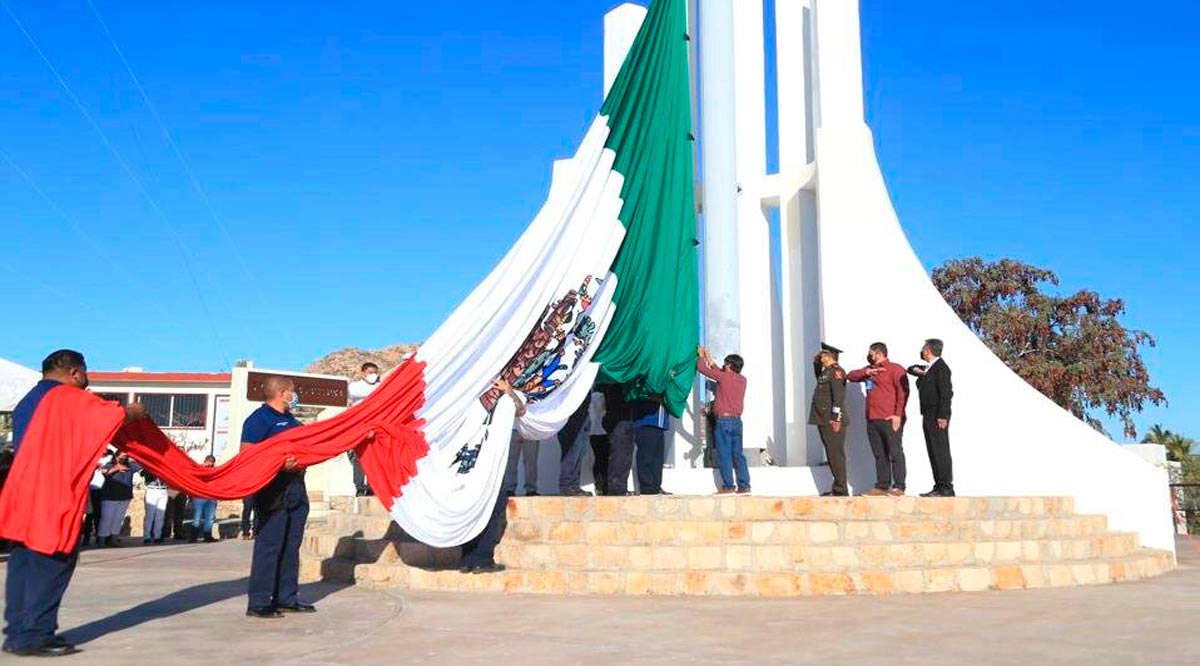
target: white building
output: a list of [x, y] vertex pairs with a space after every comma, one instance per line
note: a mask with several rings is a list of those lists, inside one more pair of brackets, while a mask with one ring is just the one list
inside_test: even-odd
[[145, 372], [138, 368], [117, 372], [89, 371], [90, 390], [108, 399], [124, 404], [135, 402], [143, 404], [154, 421], [169, 437], [195, 460], [200, 461], [207, 455], [214, 455], [220, 460], [228, 447], [230, 418], [231, 373], [169, 372]]

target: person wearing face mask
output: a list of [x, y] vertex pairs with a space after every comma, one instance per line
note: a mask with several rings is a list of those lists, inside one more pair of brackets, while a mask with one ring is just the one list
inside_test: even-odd
[[[298, 466], [294, 457], [289, 456], [273, 480], [255, 494], [254, 499], [258, 529], [255, 539], [248, 590], [249, 601], [247, 616], [258, 618], [280, 618], [283, 612], [315, 612], [315, 607], [298, 599], [299, 551], [309, 510], [309, 504], [303, 469]], [[302, 425], [290, 411], [299, 401], [293, 380], [284, 377], [270, 376], [264, 382], [265, 403], [247, 417], [242, 427], [241, 451], [272, 436]]]
[[906, 462], [902, 440], [906, 406], [910, 392], [909, 383], [905, 368], [889, 360], [887, 346], [880, 341], [870, 345], [868, 356], [869, 366], [849, 372], [847, 378], [850, 382], [867, 382], [867, 432], [870, 445], [876, 461], [877, 481], [875, 487], [863, 494], [869, 496], [904, 496], [906, 487]]
[[86, 391], [89, 375], [83, 354], [63, 348], [50, 354], [42, 361], [42, 378], [16, 406], [13, 413], [13, 463], [0, 497], [0, 537], [13, 543], [7, 563], [3, 652], [19, 656], [55, 657], [80, 651], [57, 634], [59, 609], [78, 560], [78, 538], [89, 475], [79, 476], [71, 462], [83, 459], [94, 465], [124, 422], [147, 417], [144, 406], [136, 403], [124, 407]]
[[[348, 389], [349, 405], [353, 407], [367, 398], [378, 386], [380, 382], [379, 368], [374, 362], [366, 362], [361, 367], [362, 379], [349, 384]], [[347, 454], [353, 468], [353, 480], [357, 496], [372, 496], [373, 492], [368, 484], [360, 462], [355, 451], [351, 450]]]
[[935, 484], [932, 490], [921, 495], [925, 497], [955, 497], [948, 428], [950, 424], [953, 391], [950, 368], [942, 357], [944, 343], [939, 339], [926, 339], [919, 354], [926, 365], [912, 365], [908, 371], [917, 377], [917, 385], [923, 424], [923, 431], [932, 468]]
[[833, 479], [832, 488], [821, 496], [848, 496], [845, 447], [846, 429], [845, 399], [846, 373], [837, 363], [841, 350], [822, 342], [822, 349], [814, 358], [813, 365], [817, 383], [812, 396], [808, 423], [817, 427], [825, 451]]

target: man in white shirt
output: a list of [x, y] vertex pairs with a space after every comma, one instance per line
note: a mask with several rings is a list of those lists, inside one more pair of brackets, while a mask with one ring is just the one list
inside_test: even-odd
[[[361, 367], [362, 379], [349, 384], [348, 389], [349, 405], [353, 407], [363, 401], [378, 387], [380, 380], [379, 366], [372, 362], [366, 362]], [[373, 492], [368, 484], [360, 462], [355, 452], [352, 450], [347, 453], [353, 469], [353, 479], [357, 496], [372, 496]]]

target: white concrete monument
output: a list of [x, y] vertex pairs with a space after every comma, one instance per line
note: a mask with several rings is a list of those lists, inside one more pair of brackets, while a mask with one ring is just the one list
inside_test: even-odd
[[[882, 340], [902, 366], [916, 361], [925, 338], [942, 338], [955, 381], [954, 416], [950, 431], [956, 489], [963, 495], [1073, 495], [1078, 512], [1106, 514], [1111, 529], [1138, 533], [1145, 547], [1174, 550], [1166, 474], [1085, 425], [1017, 377], [962, 323], [937, 292], [909, 244], [894, 211], [875, 156], [871, 130], [865, 125], [858, 0], [775, 0], [775, 24], [779, 171], [767, 173], [765, 26], [762, 0], [692, 0], [691, 33], [698, 92], [698, 151], [701, 194], [705, 340], [718, 358], [735, 350], [745, 357], [749, 385], [744, 423], [747, 449], [768, 449], [779, 466], [751, 468], [756, 494], [809, 495], [828, 488], [830, 478], [817, 432], [806, 423], [813, 383], [811, 360], [822, 339], [845, 350], [841, 362], [849, 370], [863, 365], [869, 343]], [[705, 468], [690, 416], [676, 431], [663, 486], [677, 493], [712, 493], [714, 470]], [[873, 461], [865, 435], [863, 393], [852, 383], [848, 445], [851, 485], [860, 491], [873, 485]], [[606, 16], [605, 83], [611, 83], [646, 11], [627, 3]], [[929, 490], [932, 482], [915, 394], [909, 401], [906, 443], [909, 494]], [[771, 252], [772, 225], [777, 217], [780, 252]]]

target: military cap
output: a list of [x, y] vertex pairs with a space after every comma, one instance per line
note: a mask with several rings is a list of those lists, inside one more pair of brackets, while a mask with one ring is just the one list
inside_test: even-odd
[[843, 352], [842, 350], [835, 347], [824, 342], [822, 342], [821, 347], [823, 351], [827, 351], [832, 353], [836, 356]]

